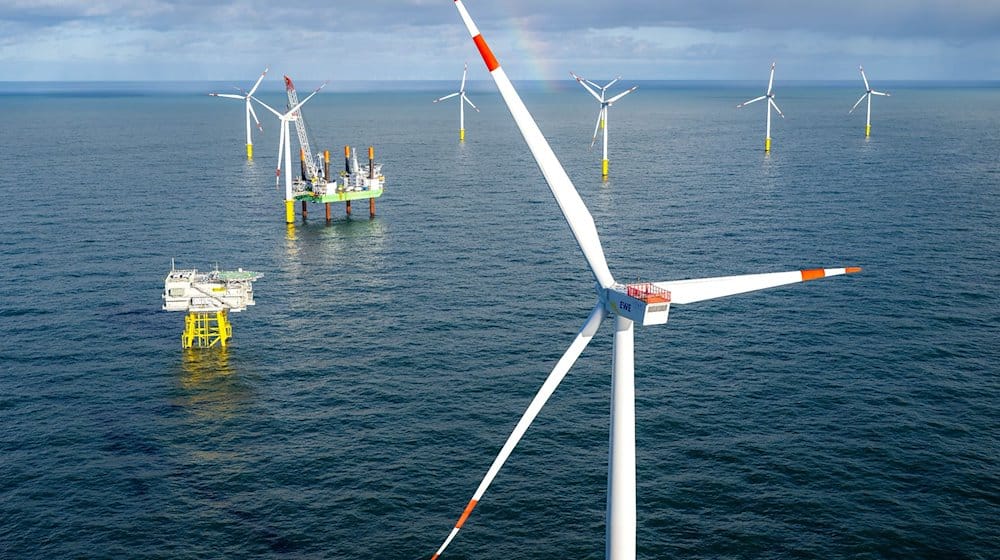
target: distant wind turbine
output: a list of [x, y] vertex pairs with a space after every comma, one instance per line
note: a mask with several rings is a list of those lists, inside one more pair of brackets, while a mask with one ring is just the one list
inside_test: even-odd
[[[304, 99], [284, 112], [278, 111], [255, 97], [250, 97], [278, 118], [280, 123], [280, 128], [276, 174], [276, 185], [279, 185], [282, 174], [282, 161], [284, 161], [284, 170], [285, 188], [284, 192], [286, 223], [294, 223], [294, 204], [291, 167], [291, 153], [290, 122], [299, 120], [301, 117], [300, 108], [327, 85], [325, 82]], [[286, 83], [290, 81], [286, 76]]]
[[769, 152], [771, 147], [771, 107], [783, 118], [783, 114], [774, 100], [773, 85], [774, 72], [776, 63], [772, 62], [767, 89], [765, 95], [749, 100], [737, 105], [737, 109], [758, 101], [767, 99], [766, 120], [765, 153]]
[[254, 111], [251, 102], [251, 98], [256, 91], [269, 69], [265, 68], [263, 72], [249, 91], [240, 90], [242, 94], [209, 93], [210, 96], [245, 100], [246, 126], [246, 151], [248, 160], [252, 160], [253, 156], [253, 147], [251, 131], [251, 116], [259, 130], [263, 130], [262, 126]]
[[460, 141], [464, 141], [465, 134], [464, 123], [464, 104], [467, 103], [474, 109], [479, 112], [478, 108], [468, 98], [465, 92], [465, 88], [467, 72], [467, 64], [465, 64], [463, 71], [463, 75], [459, 91], [441, 97], [433, 101], [433, 104], [459, 95], [460, 115]]
[[871, 125], [871, 95], [890, 96], [890, 93], [876, 91], [871, 88], [864, 71], [863, 66], [858, 66], [865, 86], [865, 92], [854, 105], [849, 112], [850, 115], [856, 109], [859, 104], [867, 98], [867, 113], [865, 133], [866, 138], [870, 137]]
[[[598, 116], [593, 136], [591, 147], [592, 148], [596, 142], [598, 130], [603, 128], [602, 177], [607, 178], [609, 165], [608, 158], [608, 110], [611, 105], [628, 94], [636, 90], [637, 85], [611, 98], [606, 98], [606, 90], [618, 81], [621, 77], [619, 76], [604, 86], [599, 86], [593, 82], [580, 77], [570, 71], [571, 76], [577, 80], [601, 105]], [[601, 90], [599, 95], [594, 89]]]

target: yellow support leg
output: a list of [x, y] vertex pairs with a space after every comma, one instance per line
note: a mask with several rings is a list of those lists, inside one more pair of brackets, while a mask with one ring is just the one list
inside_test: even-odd
[[223, 310], [214, 313], [200, 312], [189, 312], [185, 319], [185, 330], [182, 334], [182, 347], [186, 349], [195, 347], [200, 348], [207, 348], [219, 344], [222, 348], [226, 348], [228, 341], [232, 336], [232, 327], [228, 320], [227, 311]]
[[195, 339], [198, 335], [198, 315], [192, 312], [185, 317], [185, 329], [182, 335], [182, 347], [186, 349], [192, 347]]
[[217, 340], [222, 348], [227, 348], [227, 342], [232, 336], [232, 326], [228, 321], [227, 312], [223, 310], [216, 313], [217, 338], [212, 341], [211, 345], [213, 345]]
[[294, 213], [294, 200], [285, 200], [285, 218], [287, 224], [293, 224], [295, 220]]
[[607, 159], [603, 159], [605, 160], [602, 160], [602, 177], [607, 177], [608, 175], [609, 166], [609, 162]]
[[765, 152], [769, 152], [771, 148], [771, 139], [772, 138], [768, 137], [765, 140]]
[[871, 126], [870, 124], [866, 124], [865, 135], [866, 138], [871, 136], [870, 135]]
[[247, 153], [247, 159], [252, 161], [253, 157], [253, 146], [252, 144], [248, 144], [246, 145]]
[[460, 129], [460, 141], [464, 141], [465, 137], [465, 131], [464, 129]]

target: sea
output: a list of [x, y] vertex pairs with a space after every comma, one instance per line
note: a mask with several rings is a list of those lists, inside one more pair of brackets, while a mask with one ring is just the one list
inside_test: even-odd
[[[276, 182], [278, 119], [258, 108], [264, 132], [254, 131], [255, 157], [246, 161], [242, 102], [205, 95], [249, 83], [0, 83], [0, 558], [348, 558], [429, 559], [447, 536], [524, 409], [583, 324], [595, 301], [594, 278], [492, 82], [471, 81], [463, 143], [455, 100], [431, 104], [458, 86], [453, 82], [332, 83], [302, 108], [314, 152], [330, 150], [335, 170], [342, 164], [343, 146], [373, 147], [388, 183], [372, 220], [364, 203], [334, 206], [329, 224], [318, 204], [288, 227]], [[518, 82], [527, 105], [594, 217], [612, 273], [621, 283], [861, 265], [858, 274], [671, 308], [669, 324], [635, 330], [638, 558], [703, 559], [1000, 559], [1000, 83], [879, 82], [892, 96], [873, 99], [871, 138], [864, 138], [864, 105], [847, 114], [863, 89], [855, 82], [777, 83], [771, 153], [764, 154], [765, 105], [735, 106], [762, 93], [763, 82], [645, 82], [609, 110], [609, 180], [602, 180], [600, 142], [590, 147], [599, 105], [574, 82]], [[613, 323], [607, 320], [548, 403], [442, 558], [603, 559]], [[257, 270], [256, 305], [232, 316], [234, 335], [228, 348], [182, 349], [183, 314], [161, 311], [163, 283], [172, 262], [179, 268]], [[280, 81], [268, 79], [259, 96], [274, 106], [285, 106]], [[320, 85], [303, 79], [299, 96]]]

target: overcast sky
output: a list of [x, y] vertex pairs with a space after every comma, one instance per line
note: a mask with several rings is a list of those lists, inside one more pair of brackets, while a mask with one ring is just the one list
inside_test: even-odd
[[[873, 80], [1000, 80], [1000, 0], [845, 0], [825, 2], [786, 0], [466, 0], [466, 5], [508, 73], [516, 79], [567, 79], [569, 70], [597, 78], [620, 74], [632, 79], [760, 79], [774, 59], [783, 79], [857, 79], [857, 66], [863, 63]], [[221, 80], [252, 81], [267, 64], [274, 71], [309, 80], [395, 80], [454, 79], [468, 59], [471, 79], [488, 78], [451, 0], [239, 0], [215, 3], [201, 0], [0, 0], [0, 80]]]

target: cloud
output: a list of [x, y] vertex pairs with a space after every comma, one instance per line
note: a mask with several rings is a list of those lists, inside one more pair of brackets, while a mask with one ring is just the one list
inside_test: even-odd
[[755, 30], [816, 32], [845, 36], [859, 35], [952, 40], [988, 39], [996, 37], [1000, 28], [1000, 3], [978, 0], [844, 0], [838, 2], [822, 2], [795, 0], [703, 0], [696, 2], [676, 0], [625, 0], [617, 2], [592, 2], [589, 7], [573, 0], [550, 0], [543, 2], [528, 0], [508, 0], [504, 2], [475, 2], [475, 15], [482, 28], [510, 19], [519, 20], [539, 30], [603, 29], [642, 26], [673, 28], [689, 28], [721, 32], [751, 31]]
[[[610, 65], [637, 78], [740, 79], [751, 77], [754, 65], [777, 58], [789, 77], [807, 79], [819, 77], [851, 78], [858, 62], [878, 60], [886, 65], [888, 79], [933, 78], [944, 69], [949, 77], [1000, 79], [997, 55], [1000, 44], [1000, 1], [887, 0], [880, 3], [856, 0], [828, 3], [782, 0], [681, 2], [677, 0], [631, 0], [588, 2], [580, 0], [466, 0], [467, 5], [513, 78], [564, 79], [569, 68], [599, 75]], [[174, 79], [229, 79], [256, 75], [263, 64], [315, 79], [438, 79], [451, 77], [456, 62], [477, 57], [450, 0], [369, 0], [362, 2], [239, 0], [218, 4], [194, 0], [0, 0], [0, 79]]]
[[[569, 0], [534, 0], [474, 1], [466, 2], [484, 31], [513, 25], [529, 27], [538, 32], [639, 27], [689, 28], [720, 32], [793, 30], [847, 36], [926, 38], [961, 42], [995, 37], [1000, 29], [1000, 2], [977, 0], [842, 0], [838, 2], [816, 2], [796, 0], [620, 0], [616, 2]], [[217, 4], [196, 0], [8, 0], [0, 4], [0, 20], [42, 25], [56, 25], [70, 21], [87, 20], [152, 29], [207, 29], [223, 27], [248, 29], [289, 28], [348, 31], [366, 29], [376, 34], [385, 27], [419, 27], [458, 23], [452, 3], [441, 0], [368, 0], [364, 2], [333, 2], [310, 0], [277, 3], [266, 0], [240, 0]]]

